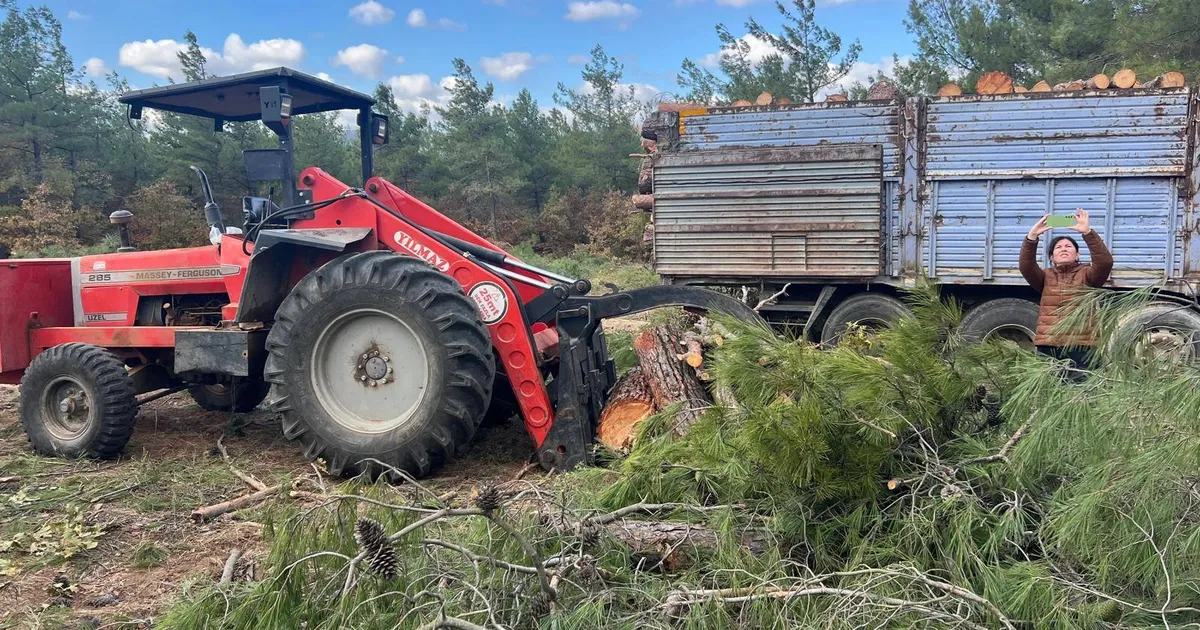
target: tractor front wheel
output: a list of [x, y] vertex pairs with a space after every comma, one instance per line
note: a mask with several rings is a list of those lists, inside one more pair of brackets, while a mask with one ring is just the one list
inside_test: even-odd
[[473, 302], [463, 292], [457, 282], [418, 259], [383, 251], [342, 256], [305, 276], [279, 307], [267, 344], [266, 379], [276, 387], [272, 406], [281, 413], [284, 436], [301, 442], [306, 458], [324, 460], [331, 474], [399, 477], [392, 468], [417, 478], [428, 475], [471, 439], [487, 410], [492, 393], [495, 370], [490, 337]]
[[137, 408], [134, 385], [123, 363], [109, 351], [93, 345], [81, 343], [67, 343], [47, 349], [32, 360], [21, 380], [20, 388], [22, 425], [34, 450], [42, 455], [106, 459], [118, 457], [134, 431]]

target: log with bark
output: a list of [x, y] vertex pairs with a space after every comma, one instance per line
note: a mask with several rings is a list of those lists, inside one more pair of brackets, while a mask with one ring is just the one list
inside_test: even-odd
[[867, 100], [893, 100], [900, 97], [900, 91], [897, 85], [887, 80], [879, 80], [872, 84], [869, 89], [867, 95]]
[[648, 194], [652, 193], [653, 183], [653, 173], [652, 160], [649, 158], [644, 158], [640, 167], [638, 183], [638, 193], [643, 194]]
[[938, 89], [937, 94], [939, 96], [957, 96], [962, 95], [963, 91], [956, 83], [950, 82]]
[[1104, 72], [1093, 76], [1085, 81], [1085, 88], [1091, 90], [1099, 89], [1100, 90], [1108, 89], [1112, 83], [1109, 78]]
[[1008, 94], [1013, 92], [1013, 80], [1006, 74], [999, 71], [991, 71], [983, 74], [978, 81], [976, 85], [976, 93], [984, 95]]
[[730, 105], [733, 107], [743, 107], [750, 106], [752, 103], [746, 100], [737, 100]]
[[1020, 85], [1016, 85], [1015, 87], [1014, 85], [1014, 93], [1019, 93], [1017, 94], [1026, 93], [1029, 91], [1026, 87]]
[[754, 104], [762, 106], [771, 104], [773, 100], [773, 96], [770, 92], [763, 91], [756, 99]]
[[779, 97], [775, 99], [775, 105], [789, 105], [793, 103], [789, 98], [785, 97]]
[[1135, 71], [1131, 69], [1125, 68], [1115, 73], [1112, 78], [1111, 83], [1114, 86], [1121, 89], [1128, 89], [1134, 87], [1137, 83], [1137, 75]]
[[825, 102], [848, 102], [848, 96], [844, 94], [830, 94], [825, 98]]
[[190, 516], [195, 523], [202, 523], [213, 519], [226, 513], [237, 511], [255, 505], [278, 495], [280, 491], [280, 486], [271, 486], [247, 495], [236, 498], [232, 500], [196, 509]]
[[635, 208], [645, 211], [652, 211], [654, 207], [654, 196], [649, 194], [638, 194], [632, 196], [632, 201]]
[[618, 450], [623, 450], [632, 446], [638, 425], [656, 411], [646, 375], [640, 367], [635, 367], [619, 378], [611, 393], [599, 420], [597, 431], [597, 439], [608, 447]]
[[1030, 92], [1038, 93], [1047, 92], [1051, 92], [1051, 87], [1045, 80], [1041, 80], [1034, 85], [1030, 88]]
[[1184, 87], [1186, 82], [1183, 74], [1176, 71], [1169, 71], [1158, 76], [1143, 84], [1142, 87], [1151, 88], [1167, 88]]
[[636, 337], [633, 345], [649, 387], [654, 405], [658, 409], [665, 409], [676, 403], [680, 406], [672, 429], [679, 435], [684, 435], [712, 404], [711, 399], [693, 369], [680, 360], [678, 350], [681, 346], [680, 337], [667, 326], [658, 326], [644, 330]]
[[1078, 91], [1084, 89], [1084, 82], [1078, 79], [1069, 82], [1066, 84], [1065, 89], [1067, 91]]

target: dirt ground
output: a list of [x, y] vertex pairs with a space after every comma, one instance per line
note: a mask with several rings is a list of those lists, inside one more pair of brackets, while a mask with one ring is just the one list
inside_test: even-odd
[[[20, 425], [16, 387], [0, 386], [0, 628], [47, 628], [146, 627], [189, 585], [217, 580], [232, 549], [243, 548], [251, 562], [265, 553], [261, 521], [287, 501], [286, 495], [199, 526], [190, 519], [192, 510], [247, 494], [249, 488], [232, 473], [214, 446], [224, 432], [223, 442], [236, 466], [270, 485], [281, 484], [285, 490], [298, 479], [314, 487], [317, 472], [280, 433], [277, 415], [265, 411], [236, 415], [206, 412], [195, 405], [185, 392], [149, 403], [142, 408], [135, 433], [121, 460], [108, 462], [70, 461], [32, 455]], [[464, 495], [475, 485], [514, 478], [530, 460], [534, 448], [518, 420], [482, 427], [469, 447], [425, 484], [440, 493], [455, 490]], [[70, 585], [65, 591], [51, 587], [62, 574]], [[322, 477], [327, 486], [338, 481]]]

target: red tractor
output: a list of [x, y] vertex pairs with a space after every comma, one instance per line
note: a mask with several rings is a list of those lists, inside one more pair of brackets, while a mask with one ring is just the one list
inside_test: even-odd
[[[738, 300], [700, 288], [662, 286], [590, 296], [591, 284], [527, 265], [381, 178], [372, 176], [372, 150], [388, 141], [388, 119], [372, 112], [372, 98], [305, 74], [283, 68], [130, 92], [121, 97], [135, 120], [147, 108], [211, 118], [218, 132], [225, 121], [261, 121], [278, 136], [279, 148], [244, 152], [248, 180], [281, 184], [281, 206], [267, 198], [243, 198], [243, 227], [226, 227], [205, 176], [199, 169], [211, 246], [135, 252], [127, 227], [129, 212], [112, 213], [123, 241], [119, 253], [66, 259], [6, 260], [0, 267], [0, 383], [20, 383], [22, 424], [35, 451], [52, 456], [109, 458], [119, 455], [133, 432], [139, 404], [185, 388], [200, 406], [210, 410], [249, 411], [272, 393], [271, 406], [281, 413], [284, 436], [300, 442], [306, 458], [323, 458], [332, 474], [428, 475], [470, 440], [495, 397], [520, 414], [544, 467], [566, 469], [589, 459], [595, 426], [615, 377], [601, 325], [603, 319], [674, 305], [756, 319], [757, 315]], [[342, 109], [359, 110], [363, 188], [348, 186], [317, 168], [294, 171], [290, 121], [296, 115]]]

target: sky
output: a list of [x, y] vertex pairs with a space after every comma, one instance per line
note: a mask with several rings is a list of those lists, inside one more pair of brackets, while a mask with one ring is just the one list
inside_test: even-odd
[[[282, 2], [278, 0], [210, 0], [200, 3], [153, 0], [51, 0], [46, 3], [63, 23], [63, 38], [76, 63], [103, 85], [103, 76], [114, 69], [138, 89], [181, 77], [176, 55], [189, 28], [196, 33], [215, 75], [286, 65], [368, 93], [380, 81], [390, 83], [401, 106], [411, 109], [444, 102], [453, 57], [465, 58], [481, 82], [493, 82], [497, 101], [508, 102], [524, 87], [529, 89], [545, 109], [553, 106], [552, 95], [560, 81], [573, 89], [583, 87], [580, 73], [592, 47], [598, 44], [624, 64], [624, 82], [635, 86], [638, 97], [648, 100], [663, 92], [679, 91], [675, 78], [684, 57], [708, 64], [715, 62], [719, 46], [713, 26], [723, 22], [736, 37], [745, 34], [744, 22], [752, 16], [772, 31], [782, 22], [772, 0], [413, 0], [339, 0]], [[908, 0], [818, 0], [817, 22], [841, 35], [846, 44], [858, 38], [864, 49], [848, 83], [890, 67], [892, 54], [908, 55], [914, 46], [902, 23]]]

